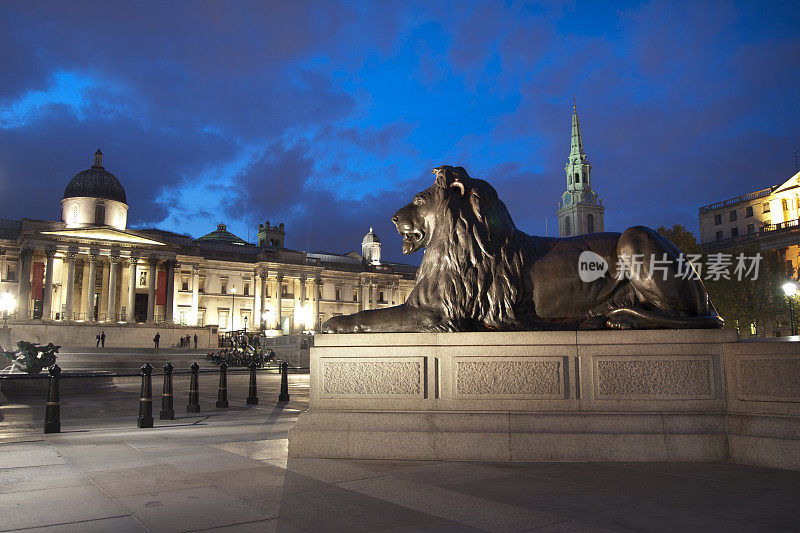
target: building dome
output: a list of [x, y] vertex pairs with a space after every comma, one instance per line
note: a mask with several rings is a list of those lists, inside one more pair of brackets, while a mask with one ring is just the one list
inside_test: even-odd
[[376, 243], [380, 243], [380, 239], [379, 238], [374, 232], [372, 227], [370, 227], [369, 231], [365, 236], [362, 241], [362, 245], [367, 244]]
[[127, 204], [125, 191], [123, 187], [114, 175], [104, 169], [102, 165], [102, 152], [98, 149], [94, 157], [94, 166], [75, 175], [66, 187], [63, 198], [72, 198], [85, 197], [111, 200]]

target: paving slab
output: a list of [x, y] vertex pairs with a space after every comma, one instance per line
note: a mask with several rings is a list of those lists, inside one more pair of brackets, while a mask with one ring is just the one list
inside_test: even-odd
[[135, 428], [139, 391], [136, 383], [81, 395], [71, 390], [70, 408], [62, 410], [62, 434], [42, 434], [43, 398], [31, 395], [0, 400], [0, 530], [67, 531], [142, 531], [413, 532], [518, 531], [597, 533], [611, 531], [797, 531], [800, 524], [800, 473], [726, 463], [508, 463], [387, 460], [287, 459], [287, 432], [307, 405], [307, 376], [290, 375], [292, 400], [288, 405], [278, 404], [279, 376], [259, 376], [260, 405], [246, 406], [248, 376], [229, 376], [229, 409], [215, 409], [216, 383], [208, 379], [201, 386], [201, 414], [184, 414], [185, 398], [176, 396], [176, 421], [156, 421], [153, 429]]

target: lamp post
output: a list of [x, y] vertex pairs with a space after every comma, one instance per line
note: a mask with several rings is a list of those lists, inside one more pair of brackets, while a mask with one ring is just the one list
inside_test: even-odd
[[234, 327], [235, 307], [235, 294], [236, 292], [235, 285], [232, 285], [231, 290], [232, 297], [231, 320], [229, 331], [234, 331]]
[[247, 322], [248, 318], [246, 314], [243, 318], [244, 322], [244, 324], [243, 328], [245, 335], [247, 332]]
[[782, 288], [787, 298], [789, 312], [790, 330], [793, 337], [795, 334], [795, 330], [793, 316], [792, 299], [798, 292], [798, 288], [796, 283], [790, 281], [783, 284]]

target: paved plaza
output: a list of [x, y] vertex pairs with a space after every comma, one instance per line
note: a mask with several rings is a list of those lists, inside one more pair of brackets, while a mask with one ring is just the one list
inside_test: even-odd
[[691, 464], [503, 463], [287, 459], [287, 433], [308, 401], [308, 375], [289, 375], [291, 402], [277, 404], [279, 376], [260, 373], [260, 405], [246, 407], [247, 373], [229, 375], [229, 409], [215, 409], [216, 375], [201, 374], [201, 413], [185, 414], [187, 376], [176, 376], [176, 421], [158, 421], [160, 381], [154, 378], [155, 429], [136, 429], [139, 389], [136, 378], [115, 387], [62, 391], [62, 434], [43, 435], [44, 395], [40, 392], [10, 393], [0, 399], [0, 530], [71, 531], [338, 531], [773, 531], [800, 530], [800, 473], [732, 464]]

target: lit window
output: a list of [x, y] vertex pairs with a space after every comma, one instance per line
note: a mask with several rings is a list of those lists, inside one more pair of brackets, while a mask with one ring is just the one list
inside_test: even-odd
[[763, 212], [766, 213], [770, 212], [770, 203], [768, 202], [764, 202], [763, 205]]

